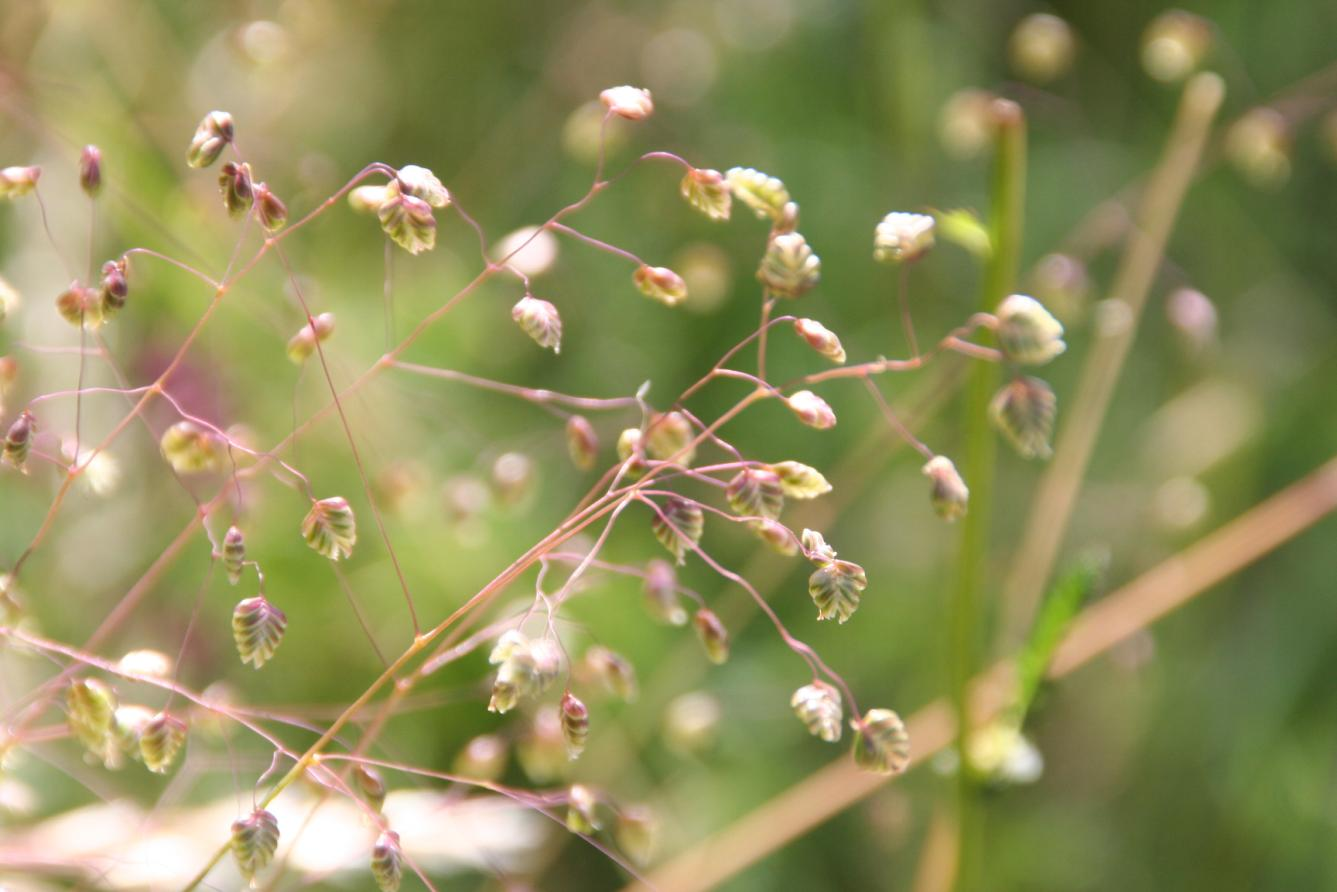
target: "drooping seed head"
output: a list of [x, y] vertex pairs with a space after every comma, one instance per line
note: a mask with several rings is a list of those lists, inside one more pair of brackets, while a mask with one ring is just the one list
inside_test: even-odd
[[820, 472], [808, 465], [790, 460], [771, 465], [770, 469], [777, 474], [784, 495], [789, 498], [803, 500], [816, 498], [831, 491], [833, 487]]
[[685, 301], [688, 295], [686, 283], [676, 272], [667, 268], [642, 265], [633, 272], [633, 283], [646, 296], [670, 307]]
[[233, 610], [232, 627], [239, 657], [243, 663], [249, 663], [258, 669], [271, 659], [281, 643], [286, 631], [287, 620], [284, 612], [272, 604], [262, 594], [240, 601]]
[[630, 858], [633, 863], [643, 867], [649, 863], [654, 853], [658, 832], [658, 823], [652, 810], [643, 805], [631, 805], [620, 809], [614, 829], [614, 838], [621, 851]]
[[842, 698], [838, 690], [831, 685], [821, 681], [815, 681], [810, 684], [802, 687], [795, 691], [791, 699], [791, 708], [810, 733], [826, 742], [838, 742], [842, 734], [843, 718]]
[[489, 658], [489, 662], [498, 666], [488, 710], [504, 714], [522, 700], [535, 698], [549, 688], [556, 679], [561, 669], [561, 655], [557, 643], [547, 638], [531, 639], [518, 629], [510, 629], [500, 637]]
[[230, 584], [235, 585], [239, 582], [242, 574], [246, 555], [246, 550], [244, 534], [236, 525], [229, 527], [224, 537], [222, 552], [222, 561]]
[[167, 712], [159, 712], [146, 723], [139, 736], [139, 748], [140, 754], [147, 768], [154, 773], [165, 774], [185, 745], [187, 736], [187, 727], [184, 721]]
[[4, 439], [3, 454], [4, 462], [22, 473], [27, 473], [27, 460], [31, 450], [32, 439], [37, 429], [36, 419], [30, 410], [25, 409], [10, 426]]
[[805, 528], [801, 534], [801, 543], [804, 556], [817, 565], [821, 566], [835, 559], [837, 552], [825, 540], [823, 534], [818, 531]]
[[0, 198], [12, 199], [24, 196], [34, 191], [41, 176], [41, 168], [37, 166], [11, 166], [0, 169]]
[[649, 90], [632, 86], [624, 85], [605, 89], [600, 94], [600, 100], [608, 112], [628, 120], [641, 121], [649, 117], [654, 111], [652, 96]]
[[548, 784], [564, 776], [570, 771], [570, 761], [567, 754], [565, 738], [561, 726], [560, 717], [556, 706], [546, 705], [535, 712], [532, 722], [517, 744], [516, 751], [517, 758], [523, 771], [535, 784]]
[[769, 218], [778, 222], [784, 213], [785, 206], [790, 203], [790, 196], [783, 182], [776, 178], [751, 168], [735, 167], [726, 172], [725, 177], [729, 187], [735, 197], [753, 210], [759, 219]]
[[690, 421], [684, 413], [676, 411], [653, 415], [646, 427], [643, 443], [646, 454], [653, 459], [661, 461], [672, 461], [685, 467], [689, 467], [695, 457], [695, 448], [692, 444], [694, 430]]
[[93, 758], [107, 762], [109, 753], [117, 747], [112, 733], [117, 705], [116, 695], [106, 684], [95, 678], [73, 680], [66, 690], [67, 721], [71, 732]]
[[592, 790], [584, 785], [576, 784], [569, 789], [567, 797], [568, 805], [566, 817], [566, 826], [570, 832], [589, 835], [601, 828], [597, 813], [598, 798]]
[[652, 530], [657, 540], [672, 554], [679, 565], [684, 564], [686, 552], [701, 539], [704, 528], [704, 514], [698, 503], [670, 494], [652, 517]]
[[219, 184], [224, 206], [231, 217], [240, 217], [252, 208], [255, 196], [251, 169], [248, 163], [226, 162], [220, 169]]
[[370, 868], [380, 892], [397, 892], [402, 882], [403, 858], [400, 837], [395, 831], [385, 830], [379, 836], [372, 850]]
[[784, 495], [779, 476], [769, 468], [746, 468], [739, 471], [726, 486], [726, 496], [732, 509], [742, 516], [774, 519], [780, 517], [784, 504]]
[[223, 462], [223, 452], [218, 436], [213, 432], [191, 421], [180, 421], [169, 427], [160, 438], [160, 452], [178, 474], [193, 474], [219, 470]]
[[841, 624], [847, 622], [859, 606], [861, 594], [867, 586], [866, 574], [862, 567], [851, 562], [839, 560], [830, 560], [819, 565], [809, 578], [809, 593], [818, 610], [818, 620], [836, 619]]
[[720, 665], [728, 660], [730, 647], [728, 631], [716, 614], [707, 608], [699, 608], [694, 617], [694, 626], [707, 657], [711, 662]]
[[598, 458], [599, 440], [593, 425], [584, 416], [573, 415], [566, 422], [565, 429], [568, 452], [572, 462], [578, 470], [587, 471], [593, 468]]
[[491, 470], [491, 478], [492, 488], [500, 504], [506, 506], [514, 506], [524, 501], [533, 491], [536, 480], [535, 462], [527, 455], [520, 452], [511, 451], [500, 454], [494, 461]]
[[100, 293], [84, 286], [75, 280], [56, 298], [56, 308], [61, 318], [74, 327], [82, 327], [87, 330], [94, 330], [101, 326], [103, 320], [102, 303]]
[[312, 507], [302, 522], [302, 535], [311, 548], [331, 560], [337, 561], [351, 556], [352, 550], [357, 541], [356, 522], [353, 510], [344, 498], [336, 496], [313, 502]]
[[935, 510], [941, 518], [950, 522], [958, 519], [966, 514], [969, 500], [969, 490], [951, 460], [943, 455], [934, 456], [921, 470], [931, 481], [930, 500]]
[[277, 849], [280, 833], [277, 820], [273, 814], [263, 809], [257, 809], [249, 815], [234, 822], [231, 827], [230, 848], [239, 870], [249, 882], [271, 862]]
[[186, 160], [189, 167], [202, 168], [212, 165], [219, 157], [225, 148], [234, 138], [234, 125], [231, 115], [222, 111], [211, 111], [202, 119], [195, 132], [187, 152]]
[[717, 170], [693, 168], [685, 176], [681, 182], [680, 189], [682, 195], [687, 202], [710, 219], [723, 221], [730, 219], [732, 204], [732, 194], [724, 175]]
[[1004, 299], [996, 311], [997, 323], [995, 331], [1000, 348], [1008, 360], [1015, 363], [1033, 365], [1045, 364], [1065, 351], [1066, 345], [1062, 339], [1063, 327], [1038, 301], [1026, 295], [1014, 294]]
[[673, 566], [663, 559], [652, 559], [646, 566], [643, 588], [646, 607], [651, 616], [670, 625], [679, 626], [687, 624], [688, 615], [679, 598], [677, 577]]
[[448, 191], [431, 170], [415, 165], [406, 165], [398, 170], [398, 181], [400, 189], [405, 193], [423, 201], [433, 208], [443, 208], [450, 205], [451, 197]]
[[822, 430], [834, 427], [838, 423], [834, 412], [826, 401], [811, 391], [807, 390], [800, 390], [786, 398], [786, 404], [802, 423], [815, 429]]
[[102, 153], [98, 147], [90, 144], [85, 146], [81, 152], [79, 163], [79, 178], [81, 189], [91, 198], [96, 197], [101, 190], [102, 182]]
[[472, 738], [455, 758], [452, 768], [454, 774], [464, 777], [489, 782], [493, 782], [500, 778], [505, 769], [508, 751], [507, 744], [503, 738], [492, 734], [484, 734]]
[[1009, 440], [1023, 458], [1048, 458], [1052, 451], [1050, 445], [1056, 413], [1056, 397], [1047, 383], [1040, 379], [1031, 377], [1018, 377], [1002, 387], [990, 403], [990, 418], [996, 428]]
[[101, 317], [109, 317], [126, 306], [128, 295], [128, 262], [126, 257], [106, 261], [101, 268], [101, 278], [98, 300]]
[[381, 206], [390, 196], [387, 185], [368, 184], [359, 186], [349, 191], [347, 200], [350, 206], [357, 212], [371, 214], [376, 214]]
[[635, 668], [626, 658], [602, 645], [592, 645], [586, 651], [583, 658], [584, 671], [591, 681], [598, 683], [609, 693], [627, 702], [634, 701], [639, 693]]
[[381, 811], [387, 792], [386, 784], [382, 775], [375, 767], [361, 763], [355, 763], [352, 774], [354, 782], [358, 791], [369, 805], [376, 811]]
[[562, 698], [560, 706], [562, 727], [569, 758], [573, 760], [579, 757], [585, 748], [589, 732], [589, 711], [585, 704], [568, 690]]
[[770, 241], [756, 273], [758, 280], [773, 294], [788, 298], [797, 298], [817, 285], [821, 275], [821, 262], [800, 232], [788, 231], [774, 236]]
[[386, 235], [410, 253], [416, 255], [434, 248], [436, 237], [436, 223], [431, 206], [426, 201], [404, 192], [396, 179], [386, 188], [385, 197], [377, 211], [381, 226]]
[[562, 321], [556, 306], [548, 301], [525, 295], [513, 306], [511, 314], [514, 321], [526, 335], [542, 348], [552, 349], [555, 354], [560, 353], [562, 330]]
[[847, 355], [837, 335], [816, 320], [803, 318], [795, 321], [794, 330], [814, 351], [836, 364], [846, 363]]
[[852, 720], [851, 725], [855, 732], [853, 753], [856, 764], [862, 769], [881, 774], [899, 774], [909, 766], [910, 746], [909, 736], [901, 719], [894, 711], [885, 709], [871, 709], [859, 720]]
[[793, 556], [797, 554], [799, 546], [794, 534], [784, 525], [776, 520], [768, 519], [761, 519], [749, 523], [749, 527], [766, 546], [777, 553], [786, 556]]
[[90, 755], [103, 760], [105, 766], [110, 770], [116, 770], [123, 767], [124, 755], [129, 755], [139, 761], [144, 762], [144, 757], [141, 747], [141, 741], [145, 730], [156, 715], [154, 711], [144, 706], [135, 704], [122, 704], [115, 709], [111, 734], [101, 755], [90, 751]]
[[288, 217], [288, 208], [264, 182], [253, 184], [252, 189], [254, 198], [256, 217], [264, 229], [270, 232], [276, 231], [286, 224]]
[[305, 362], [315, 353], [318, 344], [326, 341], [333, 335], [336, 325], [336, 315], [330, 312], [324, 312], [308, 320], [288, 341], [286, 350], [288, 358], [295, 364], [299, 365]]
[[875, 229], [874, 248], [874, 259], [880, 262], [896, 264], [910, 262], [922, 256], [934, 245], [935, 219], [929, 215], [906, 212], [891, 212], [884, 216]]

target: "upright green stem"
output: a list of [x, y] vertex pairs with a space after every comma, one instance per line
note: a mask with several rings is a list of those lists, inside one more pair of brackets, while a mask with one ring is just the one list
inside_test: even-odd
[[[957, 787], [957, 822], [958, 832], [956, 888], [963, 891], [975, 887], [973, 872], [979, 835], [975, 782], [967, 752], [971, 731], [969, 684], [978, 664], [977, 643], [980, 637], [980, 594], [988, 548], [996, 444], [987, 418], [989, 402], [997, 385], [998, 369], [994, 363], [980, 362], [973, 368], [968, 386], [964, 475], [970, 490], [970, 509], [963, 526], [956, 587], [951, 600], [951, 690], [957, 721], [958, 782]], [[988, 227], [993, 248], [985, 268], [979, 310], [991, 313], [1014, 285], [1019, 264], [1025, 183], [1026, 149], [1025, 119], [1019, 105], [1000, 98], [992, 106], [996, 138]]]

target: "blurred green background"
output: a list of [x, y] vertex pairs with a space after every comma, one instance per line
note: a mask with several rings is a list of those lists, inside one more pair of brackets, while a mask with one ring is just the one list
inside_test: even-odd
[[[298, 218], [371, 160], [431, 167], [494, 241], [583, 195], [594, 169], [580, 108], [615, 83], [650, 87], [658, 109], [647, 123], [614, 128], [613, 170], [647, 150], [672, 149], [702, 167], [754, 166], [783, 179], [802, 208], [801, 228], [823, 260], [823, 283], [796, 308], [839, 332], [853, 360], [907, 352], [894, 315], [896, 273], [871, 261], [872, 228], [888, 210], [987, 206], [988, 157], [958, 158], [940, 140], [942, 106], [962, 88], [988, 88], [1023, 104], [1030, 136], [1023, 269], [1055, 250], [1089, 253], [1089, 292], [1056, 309], [1069, 328], [1069, 352], [1045, 370], [1064, 412], [1122, 244], [1117, 207], [1111, 239], [1071, 243], [1073, 227], [1155, 164], [1179, 93], [1141, 70], [1141, 35], [1162, 4], [777, 0], [592, 3], [288, 2], [211, 3], [3, 0], [0, 4], [0, 164], [43, 164], [42, 190], [64, 260], [49, 248], [31, 203], [0, 209], [0, 272], [24, 297], [0, 339], [25, 368], [5, 421], [33, 394], [74, 386], [73, 357], [26, 349], [78, 343], [50, 303], [84, 264], [89, 212], [73, 173], [79, 146], [97, 142], [107, 160], [92, 258], [143, 245], [221, 273], [239, 234], [216, 200], [214, 171], [188, 171], [182, 159], [194, 125], [211, 108], [231, 111], [243, 153]], [[1029, 728], [1046, 762], [1041, 780], [988, 797], [984, 878], [990, 890], [1337, 888], [1337, 620], [1331, 518], [1054, 690]], [[1334, 238], [1337, 6], [1312, 0], [1193, 4], [1215, 27], [1206, 65], [1227, 80], [1224, 123], [1322, 71], [1286, 104], [1289, 177], [1260, 186], [1224, 160], [1219, 129], [1172, 238], [1064, 548], [1107, 547], [1111, 586], [1129, 579], [1328, 459], [1337, 443], [1337, 255]], [[627, 396], [648, 379], [650, 401], [663, 407], [756, 325], [763, 227], [741, 208], [728, 225], [708, 222], [678, 198], [676, 167], [642, 164], [570, 223], [689, 277], [694, 299], [671, 311], [636, 294], [627, 263], [567, 240], [534, 292], [560, 306], [566, 329], [560, 356], [536, 349], [508, 319], [519, 285], [497, 277], [430, 329], [407, 359], [513, 383], [593, 396]], [[660, 813], [664, 854], [682, 850], [829, 761], [837, 753], [805, 734], [787, 706], [806, 669], [735, 588], [692, 561], [681, 575], [737, 629], [730, 663], [709, 667], [689, 632], [653, 624], [634, 581], [603, 575], [564, 610], [570, 647], [603, 642], [636, 664], [642, 696], [626, 706], [593, 694], [592, 749], [571, 776]], [[863, 705], [910, 711], [946, 691], [947, 603], [959, 533], [930, 513], [918, 457], [896, 440], [857, 384], [823, 386], [841, 423], [819, 435], [765, 404], [726, 430], [745, 455], [813, 463], [837, 485], [829, 501], [791, 506], [790, 526], [815, 525], [871, 579], [862, 608], [847, 626], [815, 623], [801, 562], [764, 555], [744, 532], [707, 522], [706, 546], [728, 567], [748, 570], [789, 627], [845, 675]], [[408, 481], [404, 497], [387, 501], [387, 526], [425, 623], [437, 622], [561, 519], [595, 478], [571, 469], [559, 420], [524, 402], [446, 382], [389, 372], [347, 405], [371, 475]], [[238, 591], [213, 578], [180, 672], [185, 685], [228, 684], [238, 701], [325, 713], [358, 695], [381, 669], [327, 563], [298, 543], [301, 495], [267, 479], [246, 489], [247, 540], [291, 626], [279, 656], [260, 674], [236, 663], [228, 621]], [[194, 508], [159, 460], [155, 439], [136, 424], [111, 449], [123, 479], [109, 498], [78, 491], [22, 579], [35, 624], [59, 641], [81, 642], [187, 522]], [[336, 383], [348, 382], [479, 270], [477, 240], [452, 209], [441, 212], [435, 252], [390, 255], [394, 311], [385, 323], [386, 250], [375, 223], [340, 204], [285, 245], [311, 306], [340, 319], [328, 349]], [[280, 266], [267, 257], [228, 298], [173, 381], [173, 394], [219, 426], [245, 425], [264, 449], [328, 400], [318, 367], [293, 367], [283, 346], [303, 320]], [[950, 779], [920, 769], [731, 880], [726, 889], [910, 889], [931, 816], [950, 796]], [[409, 621], [340, 428], [327, 420], [285, 456], [309, 475], [318, 496], [346, 494], [360, 514], [361, 544], [344, 571], [381, 648], [395, 654], [408, 642]], [[445, 770], [472, 735], [516, 732], [525, 719], [486, 713], [486, 647], [431, 678], [427, 705], [394, 718], [384, 737], [388, 757]], [[114, 354], [136, 384], [157, 374], [208, 303], [208, 289], [170, 267], [136, 258], [130, 307], [105, 331]], [[179, 649], [209, 565], [209, 543], [198, 535], [102, 653]], [[50, 743], [48, 757], [23, 763], [39, 796], [34, 814], [3, 814], [0, 835], [101, 796], [154, 801], [164, 784], [137, 771], [101, 777], [90, 795], [71, 744]], [[921, 341], [939, 336], [975, 309], [979, 270], [967, 253], [943, 243], [909, 278]], [[535, 876], [457, 874], [440, 888], [612, 889], [627, 877], [593, 848], [549, 844]], [[1034, 11], [1061, 15], [1077, 35], [1073, 70], [1043, 87], [1017, 80], [1006, 51], [1013, 26]], [[882, 389], [935, 451], [961, 452], [962, 400], [927, 372], [887, 378]], [[1000, 587], [1040, 469], [1001, 449], [987, 600]], [[59, 481], [44, 467], [26, 479], [0, 476], [0, 564], [10, 564], [32, 537]], [[511, 450], [534, 458], [534, 493], [462, 522], [449, 497]], [[666, 704], [691, 690], [715, 697], [721, 715], [713, 741], [689, 753], [665, 740]], [[197, 742], [216, 762], [173, 791], [175, 803], [232, 795], [226, 747]], [[608, 542], [607, 559], [636, 565], [658, 555], [645, 516], [631, 511]], [[50, 671], [46, 664], [6, 654], [0, 697], [10, 704]], [[1210, 298], [1216, 325], [1185, 330], [1166, 297], [1187, 286]], [[819, 368], [817, 360], [782, 329], [771, 360], [780, 381]], [[125, 412], [118, 398], [85, 399], [84, 430], [105, 434]], [[726, 381], [693, 400], [696, 415], [713, 418], [746, 391]], [[628, 411], [596, 416], [607, 463], [618, 430], [638, 420]], [[246, 762], [239, 785], [247, 790], [268, 756], [239, 736]], [[73, 429], [69, 402], [47, 403], [51, 434]], [[498, 617], [528, 601], [532, 572], [501, 599]], [[158, 406], [147, 419], [159, 431], [174, 419]], [[208, 499], [219, 479], [187, 483]]]

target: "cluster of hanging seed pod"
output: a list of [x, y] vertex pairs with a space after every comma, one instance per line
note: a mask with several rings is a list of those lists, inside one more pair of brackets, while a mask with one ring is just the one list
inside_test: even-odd
[[119, 768], [127, 755], [142, 762], [153, 773], [164, 774], [174, 764], [185, 745], [188, 731], [186, 722], [166, 710], [155, 712], [145, 707], [130, 704], [122, 705], [111, 688], [96, 678], [80, 678], [70, 683], [65, 692], [67, 721], [71, 734], [84, 746], [89, 758], [102, 763], [109, 769]]
[[561, 667], [561, 656], [557, 644], [547, 637], [531, 639], [518, 629], [512, 629], [503, 634], [489, 657], [489, 662], [498, 666], [488, 710], [502, 714], [515, 707], [521, 700], [534, 698], [546, 691], [556, 679]]

